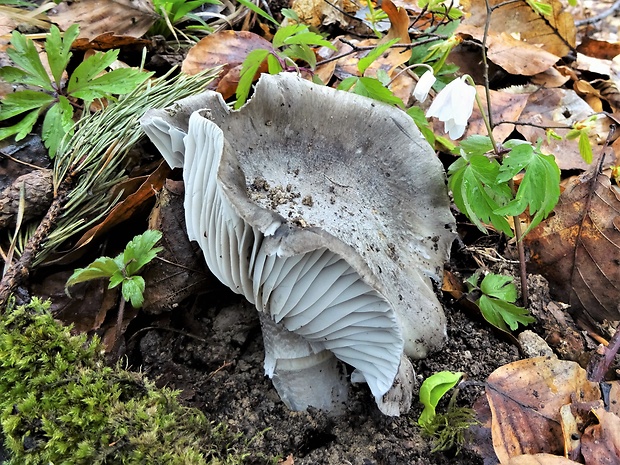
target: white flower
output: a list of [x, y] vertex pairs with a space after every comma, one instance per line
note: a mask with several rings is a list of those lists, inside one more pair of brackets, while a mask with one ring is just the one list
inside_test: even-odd
[[466, 82], [466, 76], [456, 79], [451, 82], [436, 96], [427, 112], [427, 117], [433, 116], [444, 122], [445, 131], [451, 139], [456, 140], [462, 136], [472, 113], [476, 92], [475, 88]]
[[424, 102], [426, 99], [431, 88], [436, 80], [436, 79], [432, 71], [428, 71], [420, 77], [416, 86], [413, 93], [414, 97], [420, 102]]

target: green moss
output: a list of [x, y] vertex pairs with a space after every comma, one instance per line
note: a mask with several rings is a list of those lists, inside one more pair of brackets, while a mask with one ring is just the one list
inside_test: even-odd
[[158, 389], [140, 374], [126, 371], [117, 366], [113, 368], [105, 365], [103, 348], [97, 339], [88, 342], [85, 336], [72, 336], [69, 329], [56, 322], [48, 311], [49, 304], [34, 298], [30, 305], [18, 307], [10, 306], [0, 321], [0, 423], [6, 446], [11, 452], [10, 464], [52, 464], [56, 465], [103, 464], [241, 464], [249, 454], [232, 453], [231, 445], [239, 440], [222, 426], [214, 427], [200, 411], [181, 406], [176, 399], [177, 393], [168, 389]]

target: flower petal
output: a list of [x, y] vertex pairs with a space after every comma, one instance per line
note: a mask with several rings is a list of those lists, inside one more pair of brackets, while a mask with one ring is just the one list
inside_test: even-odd
[[436, 79], [433, 73], [428, 71], [420, 77], [416, 86], [413, 93], [414, 97], [420, 102], [424, 102], [427, 97], [429, 92], [436, 80]]

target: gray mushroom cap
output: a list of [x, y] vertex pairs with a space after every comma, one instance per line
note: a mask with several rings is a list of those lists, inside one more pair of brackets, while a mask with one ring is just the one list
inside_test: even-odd
[[[282, 398], [293, 408], [317, 407], [332, 408], [347, 397], [337, 365], [330, 361], [331, 354], [357, 369], [357, 378], [365, 379], [384, 413], [394, 414], [407, 409], [411, 391], [400, 386], [394, 398], [385, 397], [398, 377], [403, 386], [412, 384], [412, 366], [401, 360], [403, 353], [418, 358], [441, 345], [445, 337], [445, 319], [430, 280], [439, 281], [453, 236], [454, 220], [450, 212], [442, 166], [409, 117], [398, 109], [355, 95], [315, 85], [290, 74], [261, 77], [254, 96], [240, 111], [231, 111], [218, 93], [210, 92], [179, 102], [170, 109], [150, 111], [143, 120], [145, 131], [173, 167], [183, 166], [186, 187], [185, 208], [189, 238], [199, 242], [211, 271], [227, 286], [249, 299], [266, 318], [262, 318], [266, 347], [265, 367]], [[298, 361], [304, 365], [306, 384], [293, 382]]]

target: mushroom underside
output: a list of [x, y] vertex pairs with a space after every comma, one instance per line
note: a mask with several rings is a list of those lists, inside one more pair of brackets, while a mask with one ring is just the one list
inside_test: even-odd
[[[441, 166], [410, 120], [400, 110], [357, 96], [318, 86], [288, 74], [261, 77], [254, 97], [239, 112], [231, 112], [218, 94], [211, 92], [178, 102], [173, 111], [153, 110], [142, 120], [146, 132], [172, 166], [182, 166], [186, 187], [185, 206], [188, 236], [200, 244], [210, 270], [227, 286], [246, 297], [260, 311], [266, 349], [265, 368], [284, 401], [294, 410], [314, 406], [336, 411], [346, 398], [347, 386], [339, 360], [356, 368], [356, 378], [366, 380], [382, 411], [392, 415], [409, 408], [413, 369], [402, 353], [420, 357], [441, 344], [445, 336], [445, 317], [432, 289], [431, 279], [438, 279], [453, 233], [454, 220], [450, 213]], [[371, 129], [359, 133], [359, 114], [366, 112]], [[355, 123], [347, 138], [342, 127], [351, 122]], [[325, 132], [336, 127], [336, 135]], [[390, 391], [396, 378], [398, 388]]]

